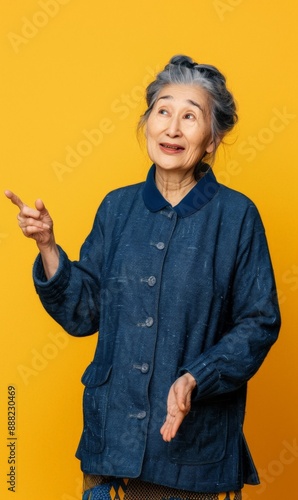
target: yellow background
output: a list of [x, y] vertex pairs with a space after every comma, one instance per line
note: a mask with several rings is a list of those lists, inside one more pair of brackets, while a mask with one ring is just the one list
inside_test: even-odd
[[[258, 374], [250, 381], [245, 429], [248, 441], [262, 480], [262, 486], [244, 488], [244, 500], [266, 500], [295, 499], [298, 469], [297, 336], [298, 257], [297, 252], [297, 134], [298, 130], [297, 73], [297, 20], [298, 8], [296, 0], [261, 2], [257, 0], [185, 0], [154, 0], [144, 3], [134, 0], [102, 2], [98, 0], [14, 0], [2, 3], [0, 16], [1, 86], [1, 190], [12, 189], [31, 205], [38, 196], [43, 199], [54, 218], [57, 239], [72, 258], [77, 258], [80, 245], [90, 229], [97, 206], [105, 194], [112, 188], [144, 180], [149, 164], [144, 145], [138, 143], [135, 132], [138, 118], [145, 108], [142, 96], [145, 86], [175, 53], [185, 53], [199, 61], [216, 65], [227, 75], [228, 83], [238, 102], [240, 123], [219, 154], [214, 169], [220, 181], [247, 194], [256, 202], [265, 224], [279, 291], [283, 320], [282, 334]], [[1, 301], [0, 458], [0, 499], [80, 500], [81, 477], [79, 463], [74, 457], [82, 426], [80, 376], [93, 355], [96, 337], [77, 339], [66, 335], [41, 307], [31, 281], [31, 267], [36, 254], [35, 244], [22, 236], [16, 221], [17, 209], [2, 195], [0, 201]], [[10, 383], [17, 387], [17, 493], [8, 492], [7, 387]]]

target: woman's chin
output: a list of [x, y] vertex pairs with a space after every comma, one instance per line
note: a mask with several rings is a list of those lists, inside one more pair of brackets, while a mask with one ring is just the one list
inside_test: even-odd
[[156, 166], [157, 169], [161, 171], [170, 173], [173, 172], [186, 172], [194, 169], [194, 167], [188, 165], [184, 165], [178, 162], [154, 162]]

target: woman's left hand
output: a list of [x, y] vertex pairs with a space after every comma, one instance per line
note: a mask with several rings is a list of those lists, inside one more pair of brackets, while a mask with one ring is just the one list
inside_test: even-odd
[[160, 431], [164, 441], [170, 442], [175, 436], [181, 424], [185, 417], [189, 412], [191, 407], [191, 394], [196, 385], [196, 382], [193, 376], [189, 373], [185, 373], [174, 382], [169, 391], [167, 403], [167, 414], [165, 422]]

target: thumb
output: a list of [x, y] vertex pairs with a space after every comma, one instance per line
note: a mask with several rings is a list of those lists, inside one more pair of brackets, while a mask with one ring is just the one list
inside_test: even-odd
[[39, 213], [40, 220], [44, 221], [50, 227], [52, 227], [53, 223], [50, 215], [42, 200], [41, 199], [37, 199], [35, 202], [35, 206]]
[[182, 387], [179, 386], [177, 389], [178, 389], [176, 393], [176, 399], [179, 410], [184, 412], [186, 409], [186, 396], [184, 391]]
[[46, 207], [45, 206], [42, 200], [41, 199], [37, 199], [35, 202], [35, 206], [37, 210], [43, 214], [47, 213]]

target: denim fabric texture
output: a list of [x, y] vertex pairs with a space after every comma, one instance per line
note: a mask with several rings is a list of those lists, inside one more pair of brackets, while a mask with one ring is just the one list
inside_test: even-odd
[[[155, 165], [149, 171], [146, 182], [118, 189], [107, 195], [99, 207], [91, 232], [82, 246], [79, 261], [70, 261], [61, 247], [59, 270], [47, 282], [39, 255], [34, 265], [35, 287], [46, 310], [69, 333], [76, 336], [85, 336], [100, 331], [95, 356], [82, 377], [84, 387], [84, 428], [77, 452], [83, 471], [87, 473], [133, 478], [191, 491], [216, 492], [242, 489], [243, 483], [258, 484], [258, 476], [243, 434], [247, 382], [257, 371], [277, 337], [280, 324], [274, 277], [264, 229], [259, 213], [252, 201], [242, 194], [219, 184], [210, 169], [188, 195], [174, 209], [162, 196], [154, 182]], [[173, 382], [184, 372], [190, 372], [198, 383], [193, 393], [191, 410], [183, 422], [175, 439], [168, 444], [161, 439], [160, 430], [165, 417], [168, 392]]]

